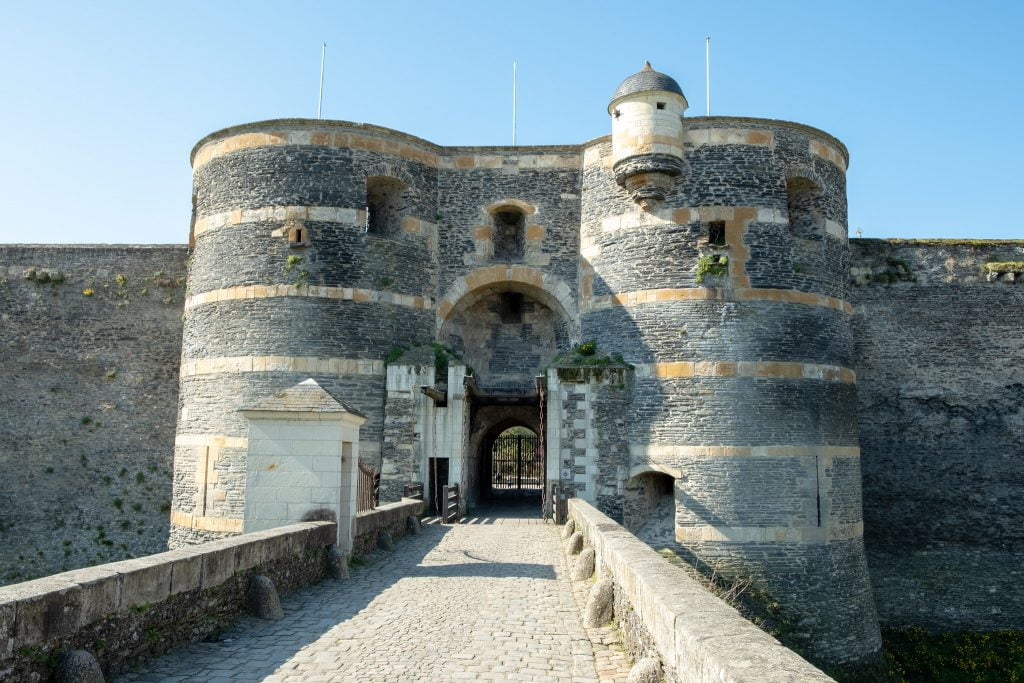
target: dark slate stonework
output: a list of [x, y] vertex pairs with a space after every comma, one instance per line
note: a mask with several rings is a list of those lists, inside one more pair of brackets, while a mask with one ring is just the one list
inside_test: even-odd
[[[627, 361], [639, 363], [749, 361], [851, 365], [853, 342], [848, 313], [832, 307], [779, 300], [745, 300], [731, 295], [740, 286], [816, 294], [841, 299], [846, 296], [849, 258], [846, 242], [826, 232], [826, 220], [846, 226], [845, 179], [841, 169], [810, 152], [813, 143], [833, 142], [810, 131], [764, 122], [715, 122], [714, 129], [742, 128], [772, 133], [774, 145], [714, 144], [688, 146], [681, 173], [653, 224], [609, 227], [606, 219], [637, 214], [638, 209], [616, 185], [603, 160], [611, 154], [608, 141], [590, 143], [584, 170], [582, 246], [593, 297], [606, 297], [654, 289], [719, 288], [721, 300], [624, 302], [583, 311], [582, 330], [604, 349], [622, 352]], [[858, 445], [855, 384], [807, 378], [703, 376], [661, 377], [638, 368], [632, 400], [627, 409], [628, 445], [655, 448], [794, 446], [804, 448]], [[677, 472], [675, 524], [680, 527], [806, 528], [860, 523], [860, 494], [856, 467], [838, 457], [825, 467], [815, 455], [789, 456], [640, 455], [622, 459], [631, 471], [661, 467]], [[843, 541], [784, 543], [682, 541], [684, 552], [718, 572], [764, 578], [766, 588], [784, 607], [803, 617], [816, 661], [868, 662], [880, 656], [880, 637], [861, 538]], [[708, 246], [709, 227], [691, 211], [689, 223], [664, 222], [674, 209], [745, 207], [745, 230], [726, 227], [728, 245], [716, 250]], [[814, 204], [817, 221], [798, 234], [787, 222], [790, 200], [786, 181], [805, 176], [821, 189]], [[587, 498], [618, 520], [631, 505], [621, 476], [606, 468], [597, 488], [622, 487], [615, 496]], [[698, 278], [699, 257], [712, 252], [729, 255], [728, 276]], [[734, 279], [744, 271], [750, 284]], [[689, 122], [692, 131], [706, 124]]]
[[[499, 169], [445, 169], [438, 172], [440, 263], [439, 277], [442, 291], [452, 282], [476, 268], [510, 261], [493, 259], [474, 262], [466, 257], [475, 251], [473, 232], [475, 227], [490, 224], [485, 207], [506, 199], [519, 200], [536, 207], [536, 213], [526, 216], [526, 223], [545, 227], [545, 235], [540, 252], [547, 257], [548, 264], [530, 263], [525, 259], [517, 262], [555, 275], [575, 290], [579, 250], [580, 174], [578, 169], [554, 168], [522, 168], [521, 159], [532, 153], [515, 150], [488, 150], [489, 154], [501, 155], [503, 166]], [[579, 154], [579, 148], [553, 148], [550, 153]], [[545, 148], [536, 148], [536, 153], [549, 151]], [[461, 152], [461, 148], [454, 148], [453, 153]]]
[[668, 360], [687, 360], [696, 361], [712, 358], [741, 361], [770, 360], [785, 360], [850, 367], [852, 362], [852, 342], [847, 314], [830, 309], [821, 310], [802, 305], [767, 302], [747, 302], [741, 305], [731, 302], [705, 301], [678, 301], [630, 307], [613, 307], [592, 312], [584, 318], [583, 338], [607, 337], [612, 348], [632, 363], [647, 363]]
[[629, 425], [631, 443], [661, 443], [725, 445], [814, 444], [853, 446], [857, 444], [856, 414], [850, 409], [856, 402], [856, 386], [808, 379], [745, 378], [741, 377], [705, 377], [669, 379], [638, 378]]
[[1024, 286], [1003, 280], [989, 283], [981, 267], [986, 262], [1024, 261], [1024, 242], [990, 242], [853, 240], [853, 298], [857, 305], [854, 321], [859, 379], [859, 420], [863, 453], [865, 537], [882, 622], [891, 625], [920, 625], [936, 628], [1021, 628], [1024, 602], [1019, 586], [1024, 577], [1024, 480], [1021, 476], [1024, 438], [1024, 342], [1020, 333], [1020, 312], [1024, 310]]
[[[184, 246], [0, 246], [0, 319], [4, 340], [0, 347], [0, 469], [0, 585], [101, 562], [117, 560], [164, 550], [167, 532], [181, 331], [181, 311], [187, 252]], [[24, 279], [24, 271], [31, 269], [50, 273], [48, 282]]]
[[[394, 347], [446, 342], [478, 370], [472, 389], [534, 391], [533, 381], [558, 353], [587, 338], [638, 368], [572, 369], [547, 401], [560, 407], [558, 455], [562, 483], [615, 519], [636, 523], [672, 511], [664, 526], [856, 528], [863, 516], [865, 538], [797, 543], [686, 541], [679, 550], [721, 572], [753, 577], [805, 622], [811, 654], [820, 661], [870, 660], [878, 645], [872, 581], [883, 623], [988, 628], [1023, 626], [1020, 446], [1024, 441], [1021, 273], [985, 274], [984, 262], [1024, 260], [1024, 243], [876, 241], [842, 239], [846, 216], [845, 148], [828, 135], [795, 123], [703, 116], [685, 120], [686, 150], [665, 199], [642, 226], [606, 230], [601, 221], [639, 214], [639, 207], [615, 180], [607, 137], [578, 146], [515, 148], [442, 148], [395, 131], [357, 124], [292, 120], [252, 124], [212, 135], [204, 143], [248, 132], [291, 131], [291, 143], [236, 149], [202, 163], [195, 171], [194, 219], [271, 207], [329, 207], [343, 210], [338, 220], [267, 220], [220, 225], [194, 235], [188, 295], [253, 285], [309, 285], [360, 290], [353, 300], [300, 296], [223, 300], [183, 309], [184, 247], [9, 247], [0, 249], [0, 302], [9, 342], [0, 353], [8, 370], [0, 381], [0, 465], [0, 582], [160, 549], [168, 532], [168, 503], [178, 515], [240, 520], [244, 513], [246, 448], [235, 441], [218, 449], [205, 511], [195, 507], [197, 446], [174, 443], [173, 413], [178, 403], [178, 433], [191, 439], [247, 436], [247, 421], [236, 409], [311, 377], [368, 417], [361, 429], [360, 460], [384, 472], [384, 501], [418, 473], [415, 393], [386, 392], [385, 374], [226, 370], [177, 378], [180, 361], [263, 356], [360, 359], [380, 363]], [[514, 422], [541, 431], [536, 405], [465, 405], [465, 499], [476, 502], [488, 438]], [[805, 378], [727, 376], [657, 377], [648, 363], [754, 361], [837, 366], [857, 371], [857, 384]], [[749, 207], [741, 243], [710, 249], [708, 224], [664, 222], [674, 209]], [[391, 176], [405, 186], [387, 235], [366, 232], [367, 177]], [[650, 447], [858, 447], [863, 455], [651, 455]], [[503, 203], [530, 208], [514, 241], [523, 253], [492, 256], [494, 209]], [[658, 289], [710, 289], [709, 298], [639, 303], [591, 300]], [[698, 258], [711, 252], [729, 254], [728, 274], [697, 281]], [[171, 525], [171, 545], [193, 544], [229, 533]], [[750, 144], [698, 144], [704, 130], [753, 132]], [[739, 288], [786, 290], [795, 301], [743, 298]], [[380, 293], [424, 297], [424, 309], [372, 300]], [[549, 289], [565, 284], [565, 312], [536, 286], [541, 275]], [[510, 316], [501, 294], [523, 295], [522, 317]], [[296, 224], [306, 230], [306, 245], [290, 246], [285, 232]], [[817, 185], [812, 197], [793, 189], [795, 178]], [[734, 278], [743, 264], [749, 284]]]
[[[194, 254], [189, 283], [189, 294], [195, 294], [228, 287], [258, 284], [302, 284], [353, 287], [388, 291], [415, 296], [432, 296], [435, 285], [431, 264], [432, 256], [424, 238], [403, 234], [387, 237], [364, 234], [362, 225], [310, 221], [305, 224], [310, 234], [310, 245], [305, 248], [289, 248], [286, 238], [271, 236], [271, 232], [284, 227], [281, 223], [249, 223], [234, 227], [223, 227], [200, 234]], [[298, 257], [302, 261], [289, 268], [289, 257]]]
[[230, 301], [203, 305], [189, 312], [183, 344], [183, 357], [187, 359], [210, 357], [256, 355], [306, 356], [381, 359], [381, 351], [396, 345], [410, 347], [433, 334], [434, 316], [432, 311], [376, 302], [358, 302], [307, 297], [278, 297], [274, 298]]

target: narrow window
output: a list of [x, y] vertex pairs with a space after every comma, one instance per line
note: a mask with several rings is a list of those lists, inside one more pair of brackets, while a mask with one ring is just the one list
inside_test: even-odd
[[307, 245], [307, 230], [303, 227], [291, 227], [288, 231], [288, 236], [289, 246], [294, 247], [301, 247]]
[[525, 249], [525, 214], [520, 210], [510, 207], [506, 207], [493, 213], [492, 235], [495, 259], [513, 261], [519, 260], [523, 257]]
[[719, 247], [723, 247], [726, 245], [725, 230], [725, 221], [711, 221], [708, 225], [708, 242], [710, 246]]
[[407, 186], [397, 179], [385, 176], [372, 176], [367, 178], [366, 193], [366, 233], [383, 236], [395, 234], [400, 228], [405, 209], [405, 198]]
[[500, 299], [500, 316], [502, 324], [522, 324], [523, 300], [523, 294], [512, 292], [506, 292], [501, 294]]

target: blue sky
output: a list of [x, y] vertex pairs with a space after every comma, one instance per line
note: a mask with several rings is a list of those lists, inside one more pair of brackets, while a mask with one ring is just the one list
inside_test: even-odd
[[1016, 209], [1022, 194], [1024, 88], [1022, 84], [1024, 4], [1012, 2], [660, 2], [324, 2], [176, 2], [163, 3], [8, 2], [0, 12], [0, 121], [7, 161], [0, 168], [0, 196], [4, 209], [0, 242], [182, 243], [187, 236], [191, 206], [189, 150], [200, 137], [221, 127], [254, 120], [315, 115], [321, 41], [328, 43], [323, 117], [382, 124], [443, 144], [489, 145], [510, 143], [511, 60], [519, 61], [519, 145], [576, 143], [610, 132], [605, 106], [617, 83], [647, 60], [679, 80], [696, 116], [704, 113], [704, 35], [712, 35], [712, 113], [794, 120], [821, 128], [843, 140], [850, 149], [849, 224], [867, 237], [1024, 238], [1024, 219]]

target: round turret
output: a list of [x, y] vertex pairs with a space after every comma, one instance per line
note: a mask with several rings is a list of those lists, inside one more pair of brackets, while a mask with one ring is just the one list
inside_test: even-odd
[[672, 186], [672, 179], [681, 173], [683, 154], [683, 115], [689, 105], [678, 83], [668, 75], [655, 71], [647, 61], [642, 70], [624, 80], [616, 90], [607, 110], [612, 117], [613, 171], [617, 182], [629, 191], [633, 199], [645, 209], [650, 209], [665, 198]]

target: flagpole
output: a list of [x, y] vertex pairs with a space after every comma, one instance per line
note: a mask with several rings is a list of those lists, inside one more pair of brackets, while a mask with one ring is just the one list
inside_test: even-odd
[[323, 89], [325, 55], [326, 45], [325, 41], [322, 45], [322, 49], [320, 71], [320, 78], [317, 111], [316, 119], [321, 119], [321, 113]]
[[513, 62], [513, 85], [512, 92], [513, 96], [512, 111], [512, 146], [516, 145], [517, 110], [517, 65], [515, 59]]
[[706, 36], [706, 115], [711, 116], [710, 95], [710, 36]]

